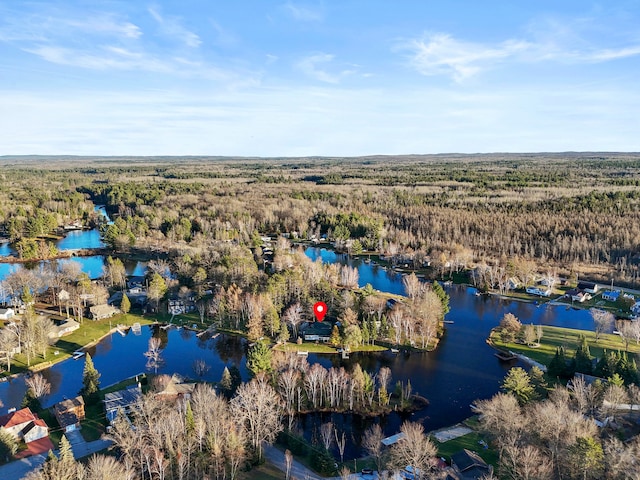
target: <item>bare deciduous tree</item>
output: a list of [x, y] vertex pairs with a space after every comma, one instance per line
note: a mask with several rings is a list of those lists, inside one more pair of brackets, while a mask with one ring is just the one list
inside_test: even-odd
[[382, 472], [384, 465], [384, 445], [381, 443], [384, 438], [384, 434], [380, 425], [374, 424], [365, 431], [361, 441], [362, 446], [369, 456], [370, 455], [374, 459], [376, 466], [378, 472]]
[[39, 400], [49, 394], [51, 390], [51, 385], [42, 374], [37, 373], [30, 377], [25, 380], [25, 384], [32, 390], [33, 396]]
[[282, 428], [281, 419], [280, 399], [264, 375], [259, 375], [247, 383], [241, 385], [231, 403], [232, 410], [242, 422], [246, 430], [252, 446], [258, 454], [258, 458], [262, 458], [262, 443], [273, 441]]
[[412, 422], [404, 422], [399, 430], [405, 435], [391, 447], [391, 460], [392, 464], [398, 467], [402, 467], [411, 466], [414, 472], [428, 472], [431, 467], [433, 459], [437, 452], [437, 448], [425, 434], [424, 427], [420, 424]]
[[597, 343], [601, 335], [606, 332], [610, 331], [613, 326], [615, 321], [615, 317], [612, 313], [605, 310], [594, 308], [592, 308], [589, 310], [594, 322], [595, 339]]

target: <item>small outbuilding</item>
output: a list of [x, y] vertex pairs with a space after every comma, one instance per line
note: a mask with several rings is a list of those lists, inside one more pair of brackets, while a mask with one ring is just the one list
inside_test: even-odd
[[0, 308], [0, 320], [10, 320], [14, 317], [15, 313], [15, 311], [11, 308]]

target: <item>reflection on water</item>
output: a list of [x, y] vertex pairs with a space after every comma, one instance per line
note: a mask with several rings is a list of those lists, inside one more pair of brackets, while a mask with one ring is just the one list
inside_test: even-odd
[[[186, 377], [195, 378], [193, 364], [195, 360], [202, 359], [210, 366], [210, 370], [202, 377], [204, 381], [212, 382], [220, 380], [224, 367], [234, 365], [238, 367], [244, 380], [248, 379], [244, 356], [244, 339], [223, 335], [202, 342], [192, 331], [171, 329], [166, 332], [164, 347], [162, 353], [163, 365], [158, 368], [158, 373], [177, 373]], [[125, 337], [115, 333], [106, 338], [96, 346], [88, 350], [92, 357], [96, 368], [101, 375], [100, 381], [103, 388], [125, 379], [147, 371], [144, 353], [148, 348], [148, 343], [154, 331], [159, 330], [164, 337], [165, 331], [150, 326], [142, 329], [142, 333], [136, 337], [130, 330]], [[64, 399], [77, 395], [82, 386], [82, 373], [84, 366], [84, 359], [76, 360], [68, 359], [42, 372], [52, 385], [51, 392], [43, 402], [46, 407]], [[0, 384], [0, 399], [4, 404], [4, 408], [19, 407], [26, 390], [23, 377]], [[223, 351], [231, 345], [236, 345], [236, 354], [228, 356], [224, 361], [217, 353], [217, 343], [224, 343]]]
[[[358, 444], [361, 431], [373, 421], [380, 422], [387, 435], [395, 434], [404, 418], [422, 422], [428, 431], [458, 422], [470, 415], [469, 405], [477, 399], [489, 397], [496, 393], [507, 369], [519, 363], [500, 363], [484, 340], [506, 312], [512, 312], [525, 323], [529, 323], [591, 329], [593, 325], [589, 312], [582, 310], [568, 310], [564, 307], [550, 307], [506, 300], [493, 296], [475, 296], [475, 289], [464, 286], [446, 287], [451, 299], [451, 309], [446, 318], [454, 323], [449, 324], [437, 350], [431, 353], [395, 354], [388, 352], [353, 354], [346, 361], [337, 355], [308, 354], [309, 363], [317, 362], [328, 368], [332, 366], [350, 368], [357, 362], [367, 371], [375, 372], [384, 365], [392, 370], [392, 386], [396, 381], [411, 382], [414, 391], [429, 399], [430, 406], [407, 417], [392, 414], [383, 419], [362, 419], [348, 415], [306, 415], [300, 421], [307, 438], [313, 436], [319, 424], [331, 418], [336, 425], [343, 425], [354, 442], [349, 442], [347, 458], [360, 454]], [[169, 330], [166, 334], [166, 347], [162, 355], [164, 362], [158, 373], [177, 373], [194, 378], [193, 361], [203, 358], [212, 368], [203, 378], [208, 381], [219, 381], [225, 365], [238, 365], [244, 379], [248, 378], [245, 363], [246, 341], [239, 337], [221, 335], [214, 339], [199, 339], [192, 332]], [[96, 367], [102, 375], [101, 382], [105, 386], [144, 371], [146, 360], [143, 354], [148, 349], [148, 341], [154, 329], [146, 327], [140, 337], [129, 333], [124, 338], [116, 333], [92, 349]], [[361, 285], [369, 283], [376, 289], [403, 294], [401, 276], [371, 264], [350, 260], [327, 250], [307, 249], [307, 256], [330, 262], [341, 261], [357, 266]], [[44, 402], [48, 405], [76, 394], [81, 386], [83, 361], [68, 360], [51, 368], [47, 373], [53, 384], [52, 393]], [[0, 385], [0, 398], [6, 407], [19, 405], [25, 390], [24, 382], [20, 379]]]

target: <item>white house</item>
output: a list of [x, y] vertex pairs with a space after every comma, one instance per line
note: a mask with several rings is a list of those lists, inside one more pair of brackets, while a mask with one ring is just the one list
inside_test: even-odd
[[551, 289], [544, 289], [544, 290], [537, 287], [527, 287], [526, 289], [526, 293], [527, 293], [540, 296], [549, 297], [551, 294]]
[[15, 314], [15, 311], [11, 308], [0, 308], [0, 320], [9, 320], [13, 318]]

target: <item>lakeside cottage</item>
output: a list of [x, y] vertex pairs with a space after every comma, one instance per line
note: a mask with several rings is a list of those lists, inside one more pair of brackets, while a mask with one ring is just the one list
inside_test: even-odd
[[619, 290], [607, 290], [602, 293], [602, 299], [606, 301], [612, 302], [616, 302], [618, 299], [621, 293]]
[[111, 425], [112, 424], [120, 410], [126, 414], [130, 412], [131, 406], [137, 404], [142, 396], [141, 384], [136, 385], [125, 389], [110, 393], [105, 394], [105, 397], [103, 401], [107, 419]]
[[597, 284], [595, 283], [582, 281], [578, 283], [577, 288], [579, 290], [581, 290], [592, 295], [596, 294], [597, 293], [599, 288]]
[[85, 419], [85, 403], [81, 395], [74, 398], [65, 400], [54, 405], [54, 414], [60, 426], [65, 433], [74, 431], [80, 428], [80, 422]]
[[90, 307], [90, 315], [93, 320], [100, 320], [112, 317], [120, 312], [119, 308], [106, 304], [97, 305]]

